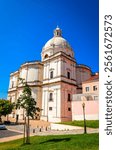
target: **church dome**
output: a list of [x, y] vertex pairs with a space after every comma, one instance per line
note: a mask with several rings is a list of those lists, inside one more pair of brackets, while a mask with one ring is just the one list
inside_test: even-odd
[[54, 34], [53, 38], [52, 38], [46, 42], [46, 43], [43, 48], [42, 51], [41, 55], [42, 61], [46, 61], [48, 59], [52, 56], [55, 56], [55, 54], [60, 53], [58, 54], [63, 53], [61, 54], [65, 53], [68, 57], [70, 57], [74, 58], [74, 53], [71, 47], [67, 41], [67, 40], [62, 37], [62, 30], [58, 27], [54, 30]]
[[44, 45], [43, 50], [43, 51], [51, 48], [65, 48], [72, 49], [68, 42], [67, 41], [67, 40], [62, 37], [62, 32], [60, 28], [58, 26], [54, 31], [54, 37], [52, 38]]

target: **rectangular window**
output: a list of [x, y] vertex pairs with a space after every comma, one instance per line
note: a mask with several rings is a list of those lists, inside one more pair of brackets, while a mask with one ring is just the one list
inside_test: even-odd
[[97, 91], [97, 86], [93, 86], [93, 91]]
[[68, 101], [71, 101], [71, 96], [72, 95], [68, 94]]
[[50, 93], [49, 96], [49, 101], [53, 101], [53, 93]]
[[52, 111], [52, 107], [49, 107], [49, 110]]
[[71, 108], [69, 106], [68, 111], [71, 111]]
[[53, 77], [53, 71], [51, 71], [50, 74], [50, 79], [54, 78]]
[[85, 88], [87, 93], [89, 91], [89, 87], [88, 87]]
[[13, 89], [14, 85], [14, 81], [12, 81], [12, 86], [11, 86]]
[[67, 72], [67, 78], [70, 79], [70, 72]]
[[98, 100], [98, 96], [94, 96], [94, 100]]

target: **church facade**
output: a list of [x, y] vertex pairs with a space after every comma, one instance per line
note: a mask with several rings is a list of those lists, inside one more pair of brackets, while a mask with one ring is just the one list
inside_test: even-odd
[[[41, 62], [39, 61], [32, 61], [22, 64], [18, 71], [14, 72], [10, 74], [10, 78], [8, 94], [8, 99], [12, 102], [16, 102], [18, 97], [22, 93], [23, 87], [19, 81], [18, 82], [18, 78], [23, 78], [31, 88], [32, 90], [32, 95], [35, 99], [37, 103], [37, 107], [38, 106], [42, 109], [41, 113], [36, 116], [37, 119], [40, 119], [51, 122], [57, 122], [68, 121], [72, 120], [72, 96], [75, 94], [81, 94], [82, 92], [82, 82], [83, 82], [90, 78], [92, 75], [91, 69], [85, 65], [78, 65], [74, 57], [74, 52], [73, 50], [67, 41], [67, 40], [62, 37], [62, 32], [61, 30], [58, 26], [54, 31], [53, 39], [52, 37], [44, 46], [41, 53]], [[15, 110], [11, 115], [14, 117], [19, 116], [19, 120], [24, 118], [24, 110], [20, 109], [21, 110]]]

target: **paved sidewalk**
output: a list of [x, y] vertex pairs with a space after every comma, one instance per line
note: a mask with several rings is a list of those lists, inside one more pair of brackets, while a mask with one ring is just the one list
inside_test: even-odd
[[0, 143], [5, 142], [11, 141], [22, 138], [24, 136], [22, 135], [18, 135], [9, 137], [1, 138], [0, 139]]

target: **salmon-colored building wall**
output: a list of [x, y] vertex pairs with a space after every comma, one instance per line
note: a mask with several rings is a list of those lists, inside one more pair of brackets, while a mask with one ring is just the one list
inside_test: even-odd
[[82, 103], [85, 103], [85, 115], [87, 120], [98, 120], [99, 118], [99, 74], [94, 74], [96, 75], [91, 76], [91, 78], [87, 80], [82, 83], [82, 94], [77, 94], [73, 95], [72, 104], [72, 120], [83, 120], [83, 110]]
[[[98, 94], [99, 92], [99, 81], [93, 81], [95, 82], [88, 83], [84, 83], [82, 84], [83, 94], [88, 93]], [[89, 91], [86, 91], [86, 87], [89, 87]], [[96, 90], [93, 90], [93, 87], [96, 86]]]
[[[62, 117], [61, 121], [71, 121], [72, 119], [72, 104], [71, 106], [72, 99], [72, 95], [77, 93], [77, 91], [76, 86], [67, 84], [65, 83], [61, 83], [62, 90], [61, 91], [61, 119]], [[68, 94], [70, 94], [70, 101], [68, 101]]]
[[[98, 101], [93, 100], [95, 101], [84, 101], [85, 105], [85, 116], [87, 120], [98, 120], [99, 118], [99, 101], [97, 100]], [[72, 120], [83, 120], [83, 110], [82, 105], [83, 101], [73, 101], [72, 104], [72, 112], [73, 116], [72, 114]]]

